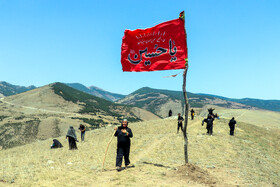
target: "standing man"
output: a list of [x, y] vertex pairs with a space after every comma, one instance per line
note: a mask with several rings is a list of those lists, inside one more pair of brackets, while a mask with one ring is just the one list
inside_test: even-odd
[[207, 124], [206, 128], [207, 130], [207, 134], [212, 136], [213, 130], [213, 125], [214, 117], [211, 115], [209, 113], [207, 119], [204, 119], [202, 122], [202, 127], [205, 121]]
[[234, 133], [236, 121], [235, 120], [233, 116], [232, 119], [229, 121], [230, 133], [231, 136], [234, 136]]
[[183, 127], [182, 121], [183, 123], [184, 119], [181, 115], [182, 114], [178, 113], [178, 122], [177, 132], [178, 134], [179, 130], [180, 127], [183, 133], [183, 128], [182, 125]]
[[117, 136], [117, 150], [116, 163], [117, 171], [120, 171], [121, 169], [122, 161], [124, 156], [125, 166], [126, 168], [130, 163], [129, 157], [130, 151], [130, 138], [134, 137], [133, 136], [133, 134], [130, 128], [126, 127], [128, 126], [128, 122], [126, 118], [122, 121], [122, 125], [118, 127], [115, 127], [115, 132], [114, 136]]
[[189, 112], [191, 112], [191, 120], [195, 119], [194, 118], [195, 112], [193, 109]]
[[79, 130], [81, 131], [81, 141], [84, 141], [85, 133], [86, 129], [84, 125], [80, 124]]

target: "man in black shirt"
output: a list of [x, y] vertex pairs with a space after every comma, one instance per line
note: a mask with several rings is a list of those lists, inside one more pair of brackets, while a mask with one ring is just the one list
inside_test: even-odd
[[81, 141], [84, 141], [85, 133], [86, 129], [84, 125], [80, 124], [79, 130], [81, 131]]
[[130, 138], [134, 137], [133, 136], [133, 134], [130, 128], [127, 127], [128, 123], [128, 122], [125, 118], [122, 122], [122, 125], [118, 127], [115, 127], [115, 131], [116, 131], [114, 135], [115, 136], [117, 137], [117, 149], [116, 164], [117, 170], [119, 171], [121, 170], [122, 160], [124, 156], [125, 163], [125, 167], [127, 167], [130, 163], [129, 157], [130, 151]]
[[182, 125], [183, 127], [182, 121], [183, 123], [184, 119], [181, 115], [182, 114], [178, 113], [178, 122], [177, 132], [178, 134], [179, 130], [180, 127], [183, 133], [183, 128]]
[[233, 116], [232, 119], [229, 121], [230, 133], [231, 136], [234, 136], [234, 131], [236, 122]]
[[204, 119], [202, 122], [202, 127], [205, 121], [207, 124], [206, 128], [207, 130], [207, 134], [211, 135], [212, 137], [213, 129], [213, 125], [214, 117], [211, 115], [209, 113], [207, 119]]

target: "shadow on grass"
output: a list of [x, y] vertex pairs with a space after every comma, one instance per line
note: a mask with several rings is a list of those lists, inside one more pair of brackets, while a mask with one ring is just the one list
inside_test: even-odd
[[167, 166], [165, 166], [161, 164], [154, 163], [146, 162], [141, 162], [144, 164], [152, 165], [158, 167], [159, 167], [165, 168], [170, 169], [168, 168], [173, 169], [173, 167]]

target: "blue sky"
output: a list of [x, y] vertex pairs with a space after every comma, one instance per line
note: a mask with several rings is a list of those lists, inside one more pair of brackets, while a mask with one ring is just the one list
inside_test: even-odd
[[144, 86], [161, 89], [182, 90], [182, 74], [174, 78], [164, 78], [162, 77], [179, 73], [184, 70], [176, 70], [152, 72], [123, 72], [120, 61], [121, 45], [124, 30], [151, 27], [162, 22], [178, 18], [179, 13], [184, 10], [186, 14], [186, 22], [187, 40], [189, 52], [189, 68], [187, 78], [187, 91], [195, 93], [205, 93], [234, 98], [280, 99], [280, 37], [280, 0], [219, 0], [145, 1], [116, 1], [72, 0], [0, 0], [0, 64], [1, 70], [0, 81], [6, 81], [13, 84], [26, 86], [30, 85], [41, 86], [54, 82], [81, 83], [87, 86], [93, 85], [114, 93], [128, 94]]

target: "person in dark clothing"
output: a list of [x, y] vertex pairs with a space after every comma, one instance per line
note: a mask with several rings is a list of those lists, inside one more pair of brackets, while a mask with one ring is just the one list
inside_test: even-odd
[[183, 133], [183, 123], [181, 123], [185, 120], [184, 119], [181, 115], [182, 114], [178, 113], [178, 123], [177, 132], [178, 134], [180, 127]]
[[173, 116], [172, 115], [172, 110], [170, 108], [169, 113], [169, 117]]
[[208, 110], [209, 114], [214, 116], [213, 111], [216, 109], [214, 108], [209, 108]]
[[231, 136], [234, 136], [234, 133], [236, 121], [235, 120], [233, 116], [232, 119], [229, 121], [230, 133]]
[[84, 125], [80, 124], [79, 130], [81, 131], [81, 141], [84, 141], [85, 133], [86, 129]]
[[53, 144], [51, 145], [51, 149], [60, 148], [64, 147], [63, 146], [57, 139], [53, 139]]
[[207, 130], [207, 134], [212, 136], [213, 132], [213, 125], [214, 117], [213, 116], [209, 114], [206, 120], [205, 118], [202, 122], [202, 127], [205, 121], [207, 124], [206, 128]]
[[195, 119], [194, 118], [195, 112], [193, 109], [189, 112], [191, 112], [191, 120]]
[[120, 171], [121, 169], [122, 161], [124, 156], [125, 166], [126, 168], [130, 163], [129, 157], [130, 151], [130, 143], [131, 145], [130, 138], [134, 137], [133, 136], [133, 134], [130, 128], [127, 127], [128, 123], [128, 122], [125, 118], [122, 122], [122, 125], [118, 127], [115, 127], [115, 131], [116, 131], [114, 135], [115, 136], [117, 137], [117, 149], [116, 164], [117, 170]]
[[67, 139], [68, 137], [69, 146], [69, 150], [77, 149], [76, 140], [78, 143], [77, 137], [75, 132], [75, 128], [74, 130], [73, 126], [70, 126], [67, 133], [66, 138]]

